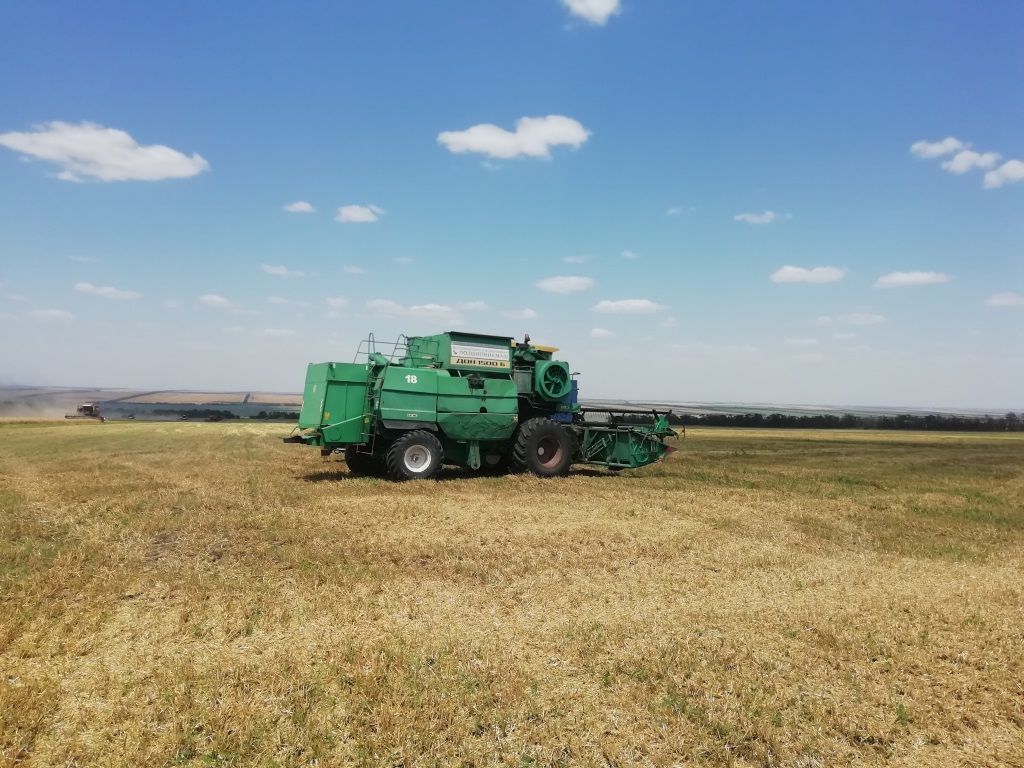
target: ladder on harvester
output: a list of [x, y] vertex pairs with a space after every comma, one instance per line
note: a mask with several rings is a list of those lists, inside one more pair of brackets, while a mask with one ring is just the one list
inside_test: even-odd
[[[402, 356], [408, 353], [408, 337], [402, 333], [395, 342], [378, 342], [371, 332], [367, 338], [360, 343], [355, 359], [357, 361], [361, 355], [366, 355], [368, 368], [367, 387], [360, 436], [360, 444], [369, 447], [359, 453], [373, 453], [375, 449], [376, 430], [375, 425], [379, 394], [376, 385], [383, 377], [388, 365], [395, 363], [396, 359], [401, 360]], [[377, 343], [391, 350], [386, 356], [387, 364], [374, 363], [373, 357], [377, 352]]]
[[361, 424], [360, 441], [362, 445], [368, 445], [368, 452], [373, 453], [375, 446], [375, 439], [376, 435], [375, 422], [379, 397], [377, 393], [377, 384], [383, 376], [386, 366], [377, 366], [372, 361], [368, 361], [368, 372], [366, 394], [364, 401], [363, 415]]

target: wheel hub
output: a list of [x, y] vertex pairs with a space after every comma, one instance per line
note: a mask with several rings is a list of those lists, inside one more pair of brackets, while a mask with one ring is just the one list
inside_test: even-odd
[[560, 461], [562, 454], [562, 448], [558, 440], [552, 437], [543, 437], [538, 441], [536, 450], [538, 461], [542, 466], [549, 467], [556, 465]]
[[407, 448], [403, 455], [403, 462], [406, 469], [410, 472], [419, 474], [426, 471], [430, 464], [430, 453], [427, 448], [421, 445], [412, 445]]

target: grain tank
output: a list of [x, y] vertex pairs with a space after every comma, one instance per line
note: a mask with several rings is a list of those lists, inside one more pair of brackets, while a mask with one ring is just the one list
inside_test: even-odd
[[445, 463], [474, 470], [503, 469], [526, 471], [544, 477], [564, 475], [574, 463], [596, 464], [615, 469], [636, 468], [661, 460], [671, 449], [664, 440], [675, 435], [664, 414], [653, 414], [652, 423], [642, 425], [588, 421], [579, 403], [577, 382], [567, 363], [554, 358], [557, 349], [507, 337], [454, 331], [428, 336], [403, 337], [384, 355], [372, 337], [362, 345], [354, 363], [332, 362], [309, 364], [297, 432], [284, 440], [320, 447], [324, 454], [343, 449], [350, 471], [360, 474], [386, 473], [398, 480], [433, 477]]

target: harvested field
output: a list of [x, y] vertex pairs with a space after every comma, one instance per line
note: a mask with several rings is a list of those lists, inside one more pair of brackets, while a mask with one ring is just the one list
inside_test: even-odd
[[0, 424], [0, 755], [5, 765], [707, 765], [711, 766], [1024, 765], [1024, 436], [691, 430], [680, 451], [661, 465], [618, 476], [584, 469], [558, 480], [445, 473], [441, 481], [404, 484], [348, 476], [344, 462], [277, 441], [281, 425], [166, 423]]
[[250, 396], [247, 402], [253, 404], [288, 405], [301, 406], [302, 402], [302, 395], [293, 393], [271, 393], [253, 392]]

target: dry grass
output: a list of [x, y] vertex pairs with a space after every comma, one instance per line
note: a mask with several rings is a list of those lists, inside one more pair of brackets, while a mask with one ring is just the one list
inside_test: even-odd
[[280, 425], [94, 423], [69, 425], [0, 425], [0, 755], [9, 765], [793, 765], [1024, 765], [1024, 601], [1024, 440], [986, 436], [715, 431], [692, 430], [682, 450], [662, 465], [618, 476], [587, 472], [548, 482], [525, 477], [470, 478], [449, 473], [443, 481], [401, 485], [346, 476], [344, 463], [275, 441]]

